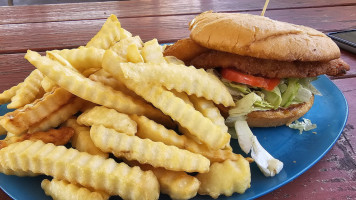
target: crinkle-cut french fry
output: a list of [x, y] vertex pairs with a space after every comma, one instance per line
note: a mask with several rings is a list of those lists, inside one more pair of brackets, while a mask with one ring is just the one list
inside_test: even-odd
[[99, 31], [86, 45], [86, 47], [94, 47], [102, 49], [107, 49], [111, 47], [114, 43], [120, 40], [120, 33], [121, 25], [119, 21], [116, 16], [112, 14], [106, 21], [102, 27]]
[[41, 80], [42, 82], [43, 77], [42, 73], [38, 70], [37, 69], [33, 71], [32, 71], [30, 75], [25, 79], [22, 86], [17, 90], [15, 95], [11, 99], [11, 103], [7, 105], [7, 108], [12, 109], [19, 108], [34, 101], [38, 95], [38, 94], [43, 92], [41, 85]]
[[[21, 177], [26, 176], [32, 176], [30, 177], [41, 175], [37, 173], [33, 173], [28, 171], [19, 171], [10, 169], [6, 167], [4, 167], [2, 166], [2, 162], [5, 162], [3, 157], [1, 156], [1, 152], [0, 155], [0, 173], [3, 173], [7, 175], [13, 175]], [[9, 148], [8, 146], [7, 148]]]
[[175, 90], [171, 90], [172, 93], [176, 96], [180, 98], [187, 104], [189, 104], [189, 105], [194, 107], [193, 103], [191, 102], [189, 97], [188, 96], [185, 92], [178, 92]]
[[128, 37], [124, 39], [121, 40], [112, 46], [110, 49], [116, 53], [117, 53], [118, 57], [119, 55], [121, 59], [126, 62], [127, 60], [128, 47], [131, 45], [135, 45], [138, 49], [141, 49], [143, 45], [143, 43], [140, 37], [138, 36], [134, 36], [136, 37]]
[[125, 199], [158, 199], [159, 195], [159, 184], [157, 179], [151, 171], [144, 172], [138, 167], [130, 167], [123, 163], [117, 163], [112, 159], [106, 159], [100, 156], [96, 156], [73, 149], [68, 149], [63, 146], [56, 146], [50, 143], [45, 144], [41, 141], [34, 142], [27, 140], [22, 142], [16, 143], [0, 150], [0, 162], [1, 166], [0, 171], [4, 173], [8, 170], [19, 172], [24, 172], [41, 173], [47, 175], [52, 176], [56, 179], [65, 180], [69, 182], [73, 182], [92, 189], [105, 192], [111, 195], [118, 195]]
[[93, 81], [102, 83], [107, 86], [109, 86], [114, 89], [122, 92], [125, 94], [130, 96], [134, 98], [135, 99], [143, 99], [131, 90], [126, 87], [122, 82], [111, 76], [111, 74], [102, 69], [89, 76], [89, 79], [93, 80]]
[[129, 160], [136, 160], [142, 164], [149, 164], [155, 167], [162, 167], [174, 171], [199, 172], [203, 173], [209, 171], [210, 161], [201, 155], [190, 152], [189, 151], [180, 149], [174, 146], [169, 146], [159, 142], [154, 142], [148, 139], [142, 139], [136, 136], [129, 136], [125, 134], [119, 133], [112, 129], [108, 129], [101, 125], [94, 125], [91, 127], [90, 134], [95, 145], [105, 152], [112, 152], [117, 157], [123, 157]]
[[163, 56], [163, 47], [158, 43], [157, 39], [152, 39], [152, 40], [145, 42], [141, 52], [143, 58], [146, 63], [153, 63], [155, 64], [166, 63], [166, 61]]
[[82, 99], [77, 97], [73, 97], [69, 102], [61, 107], [39, 122], [31, 126], [27, 132], [32, 133], [40, 131], [45, 131], [51, 128], [55, 128], [56, 127], [65, 121], [78, 112], [85, 102], [86, 101]]
[[[189, 96], [190, 101], [193, 102], [195, 109], [202, 113], [205, 117], [209, 118], [213, 123], [220, 127], [221, 127], [222, 131], [226, 132], [228, 131], [228, 127], [226, 126], [224, 117], [221, 115], [220, 111], [213, 102], [201, 97], [200, 98], [195, 96], [196, 95], [193, 95]], [[232, 147], [230, 145], [230, 143], [228, 143], [225, 148], [229, 150], [232, 150]]]
[[134, 44], [132, 44], [128, 46], [127, 51], [127, 60], [128, 62], [137, 63], [144, 62], [143, 57], [141, 56], [139, 48]]
[[53, 199], [58, 200], [86, 200], [84, 199], [91, 200], [105, 200], [109, 199], [110, 196], [104, 192], [92, 191], [86, 188], [79, 185], [62, 180], [52, 179], [50, 182], [48, 179], [44, 179], [41, 183], [41, 187], [45, 192], [47, 196], [51, 196]]
[[123, 113], [145, 115], [152, 119], [156, 120], [163, 123], [169, 123], [170, 119], [166, 116], [163, 113], [146, 102], [135, 99], [119, 91], [114, 90], [110, 87], [86, 78], [78, 72], [72, 69], [66, 67], [55, 61], [54, 61], [35, 52], [28, 50], [25, 58], [31, 62], [36, 67], [60, 86], [75, 95], [81, 98], [106, 107], [111, 108]]
[[190, 95], [192, 96], [189, 96], [190, 101], [194, 104], [195, 109], [201, 112], [205, 117], [209, 118], [212, 122], [220, 127], [221, 127], [222, 131], [226, 132], [228, 131], [228, 127], [225, 124], [225, 120], [223, 116], [221, 114], [219, 110], [212, 101], [210, 101], [204, 98], [199, 98], [194, 95]]
[[108, 128], [111, 128], [121, 133], [124, 133], [128, 135], [135, 135], [137, 131], [137, 126], [136, 122], [131, 119], [127, 114], [120, 113], [113, 109], [110, 109], [103, 106], [96, 106], [89, 110], [79, 116], [77, 120], [79, 124], [88, 126], [97, 125], [102, 125]]
[[26, 140], [30, 140], [34, 141], [41, 140], [45, 143], [52, 143], [58, 146], [59, 145], [64, 145], [68, 143], [71, 138], [74, 134], [74, 129], [67, 127], [63, 127], [59, 129], [52, 129], [45, 132], [36, 132], [31, 134], [27, 133], [20, 136], [16, 136], [16, 135], [10, 137], [6, 137], [4, 140], [0, 140], [0, 149], [1, 149], [9, 145], [14, 143], [19, 142]]
[[197, 178], [193, 177], [182, 171], [175, 171], [167, 170], [163, 168], [155, 168], [150, 165], [137, 165], [142, 169], [146, 171], [146, 170], [150, 170], [154, 173], [158, 180], [160, 185], [161, 192], [165, 194], [167, 194], [173, 199], [189, 199], [193, 197], [197, 194], [200, 184], [200, 182]]
[[185, 144], [185, 149], [189, 150], [189, 151], [200, 154], [206, 157], [212, 162], [222, 162], [228, 159], [233, 160], [235, 160], [244, 159], [242, 155], [233, 153], [232, 150], [228, 149], [223, 149], [213, 150], [207, 147], [206, 145], [197, 143], [193, 140], [187, 137]]
[[179, 148], [188, 150], [194, 153], [197, 153], [202, 155], [209, 159], [212, 162], [222, 162], [228, 159], [232, 160], [236, 160], [241, 159], [241, 155], [233, 153], [231, 150], [223, 149], [214, 150], [210, 149], [205, 145], [196, 143], [195, 141], [189, 138], [184, 135], [178, 135], [175, 131], [167, 129], [163, 126], [149, 119], [144, 116], [131, 115], [130, 117], [135, 120], [138, 126], [138, 131], [135, 135], [143, 139], [149, 139], [156, 142], [162, 142], [167, 145], [175, 146]]
[[[122, 73], [118, 69], [117, 63], [115, 61], [117, 58], [113, 52], [107, 51], [104, 56], [103, 63], [103, 68], [114, 75], [114, 77], [124, 82], [126, 86], [149, 102], [176, 121], [182, 126], [186, 128], [203, 143], [207, 144], [209, 148], [215, 149], [219, 149], [225, 146], [230, 140], [230, 136], [227, 132], [223, 132], [221, 128], [212, 123], [209, 119], [204, 117], [199, 111], [197, 111], [191, 106], [187, 104], [181, 99], [177, 97], [171, 92], [166, 90], [160, 86], [148, 84], [140, 82], [135, 82], [130, 79], [126, 79]], [[106, 62], [105, 59], [110, 59], [111, 62]]]
[[80, 72], [84, 72], [85, 70], [92, 69], [99, 69], [101, 68], [102, 60], [105, 50], [92, 47], [86, 48], [82, 48], [72, 49], [54, 50], [46, 53], [50, 55], [50, 52], [59, 54], [61, 56], [65, 59], [75, 68]]
[[0, 104], [2, 104], [10, 102], [12, 97], [15, 96], [17, 91], [22, 87], [23, 83], [24, 82], [22, 82], [17, 85], [10, 88], [11, 89], [6, 90], [1, 93], [0, 94]]
[[79, 125], [76, 118], [71, 118], [66, 121], [63, 125], [63, 126], [67, 126], [73, 128], [75, 133], [71, 141], [72, 147], [82, 152], [86, 152], [93, 155], [98, 155], [108, 159], [109, 155], [109, 154], [102, 151], [97, 147], [94, 144], [90, 136], [90, 127], [84, 126]]
[[30, 126], [40, 121], [51, 114], [53, 112], [69, 101], [73, 95], [65, 90], [61, 88], [54, 88], [51, 92], [47, 93], [40, 99], [38, 99], [32, 103], [25, 106], [12, 112], [7, 113], [0, 121], [0, 123], [7, 131], [18, 135], [28, 130]]
[[222, 163], [214, 163], [212, 164], [208, 173], [199, 174], [195, 177], [198, 178], [201, 183], [198, 193], [202, 195], [209, 195], [214, 198], [218, 198], [218, 196], [222, 194], [226, 196], [231, 196], [235, 192], [242, 194], [250, 187], [251, 177], [249, 162], [245, 159], [240, 159], [236, 161], [227, 160]]
[[56, 86], [55, 82], [54, 82], [46, 76], [45, 76], [41, 82], [41, 85], [45, 92], [49, 92]]
[[144, 116], [131, 115], [130, 117], [137, 123], [137, 131], [136, 136], [137, 136], [143, 139], [149, 139], [156, 142], [162, 142], [167, 145], [175, 146], [182, 149], [184, 149], [186, 137], [182, 135], [178, 135], [175, 131], [167, 129], [164, 126], [153, 121]]
[[184, 65], [185, 63], [181, 60], [180, 60], [177, 58], [173, 56], [165, 56], [164, 59], [165, 59], [167, 63], [171, 64], [175, 64], [180, 65], [178, 64]]
[[126, 78], [136, 82], [142, 82], [154, 84], [161, 84], [169, 90], [173, 89], [179, 92], [183, 91], [190, 95], [194, 94], [199, 97], [203, 97], [217, 104], [222, 104], [227, 107], [235, 105], [231, 95], [224, 84], [220, 81], [217, 80], [210, 75], [203, 69], [197, 69], [192, 66], [188, 67], [184, 65], [169, 64], [165, 63], [158, 64], [136, 63], [117, 63], [117, 71], [120, 71]]
[[[5, 128], [0, 124], [0, 135], [5, 135], [7, 132]], [[1, 120], [3, 117], [4, 116], [0, 116], [0, 122]]]
[[120, 40], [124, 39], [128, 37], [132, 37], [132, 34], [130, 32], [123, 28], [120, 28]]

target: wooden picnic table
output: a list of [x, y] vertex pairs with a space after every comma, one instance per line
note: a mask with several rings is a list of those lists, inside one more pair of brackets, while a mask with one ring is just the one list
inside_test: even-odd
[[[242, 0], [238, 1], [200, 0], [181, 1], [173, 0], [130, 0], [132, 1], [78, 3], [47, 5], [15, 6], [9, 6], [0, 7], [0, 92], [22, 81], [34, 68], [23, 58], [27, 49], [43, 52], [54, 49], [74, 48], [83, 45], [99, 30], [103, 23], [110, 14], [115, 14], [119, 19], [123, 27], [135, 35], [139, 35], [144, 42], [156, 37], [161, 43], [172, 42], [189, 36], [188, 23], [198, 14], [204, 11], [211, 10], [218, 12], [239, 12], [255, 14], [260, 14], [265, 0]], [[316, 164], [310, 169], [299, 177], [282, 187], [258, 199], [356, 199], [356, 130], [356, 55], [342, 50], [342, 58], [352, 67], [346, 76], [331, 79], [336, 84], [346, 97], [349, 107], [349, 115], [347, 123], [340, 138], [328, 153]], [[272, 0], [269, 5], [265, 16], [278, 20], [312, 27], [323, 32], [328, 32], [356, 28], [356, 0], [344, 0], [336, 1], [320, 0], [314, 1], [304, 0], [294, 1]], [[0, 189], [0, 199], [5, 200], [11, 199]]]

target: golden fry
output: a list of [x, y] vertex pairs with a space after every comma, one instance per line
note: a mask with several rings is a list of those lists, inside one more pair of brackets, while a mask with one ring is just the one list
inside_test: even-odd
[[158, 180], [160, 185], [160, 189], [162, 193], [167, 194], [173, 199], [189, 199], [195, 196], [196, 196], [198, 190], [200, 185], [200, 181], [197, 178], [193, 177], [182, 171], [173, 171], [167, 170], [163, 168], [155, 168], [150, 165], [138, 165], [141, 169], [146, 170], [144, 171], [150, 170], [154, 173]]
[[140, 51], [138, 47], [136, 45], [132, 44], [128, 46], [127, 51], [127, 60], [128, 62], [137, 63], [144, 62], [144, 61], [140, 53]]
[[[129, 46], [130, 46], [136, 46], [137, 50], [140, 50], [142, 48], [143, 44], [143, 43], [140, 37], [138, 36], [134, 36], [136, 37], [128, 37], [119, 41], [110, 48], [110, 50], [114, 51], [122, 60], [123, 62], [127, 62]], [[134, 47], [130, 47], [132, 48]], [[132, 52], [131, 53], [132, 55]], [[141, 54], [140, 55], [141, 57]]]
[[44, 179], [41, 183], [41, 188], [45, 191], [46, 195], [50, 196], [54, 199], [59, 200], [75, 200], [86, 199], [91, 200], [89, 199], [96, 200], [105, 200], [109, 199], [109, 195], [103, 192], [92, 191], [84, 187], [62, 180], [52, 179], [50, 182], [48, 179]]
[[52, 80], [47, 77], [44, 77], [42, 81], [41, 80], [41, 85], [45, 92], [50, 92], [56, 85]]
[[101, 49], [107, 49], [111, 46], [116, 42], [120, 40], [120, 33], [121, 25], [119, 21], [116, 16], [112, 14], [106, 21], [98, 33], [87, 43], [86, 47], [95, 47]]
[[120, 28], [120, 40], [122, 40], [129, 37], [132, 37], [132, 34], [130, 32], [123, 28]]
[[43, 119], [48, 116], [53, 112], [69, 101], [72, 96], [72, 94], [61, 88], [55, 88], [50, 92], [45, 94], [41, 99], [37, 99], [36, 101], [12, 112], [7, 113], [0, 121], [0, 123], [7, 131], [12, 133], [18, 135], [24, 132], [30, 128], [30, 126], [41, 121]]
[[132, 97], [135, 99], [139, 99], [143, 100], [143, 99], [131, 90], [126, 87], [122, 82], [111, 76], [111, 74], [102, 69], [90, 75], [89, 78], [90, 79], [96, 82], [99, 82], [107, 86], [109, 86], [115, 90], [121, 91], [122, 92], [127, 95]]
[[25, 80], [22, 85], [16, 92], [16, 93], [11, 99], [11, 103], [7, 105], [7, 108], [12, 109], [19, 108], [34, 101], [39, 94], [43, 94], [43, 91], [41, 86], [41, 82], [43, 78], [42, 74], [39, 70], [35, 70], [31, 72], [31, 73]]
[[159, 195], [159, 184], [157, 179], [151, 171], [144, 172], [138, 167], [131, 168], [123, 163], [117, 163], [112, 159], [106, 159], [100, 156], [94, 156], [84, 152], [80, 152], [74, 149], [68, 149], [63, 146], [56, 146], [50, 143], [45, 144], [41, 141], [34, 142], [27, 140], [22, 142], [16, 143], [0, 150], [0, 172], [4, 173], [10, 171], [39, 173], [52, 176], [56, 179], [64, 180], [77, 183], [85, 187], [92, 188], [98, 191], [102, 191], [111, 195], [118, 195], [125, 199], [158, 199]]
[[10, 102], [12, 97], [15, 96], [17, 91], [22, 87], [23, 83], [23, 82], [17, 85], [10, 88], [11, 89], [6, 90], [1, 93], [0, 94], [0, 104], [2, 104]]
[[182, 135], [178, 135], [175, 131], [167, 129], [164, 126], [153, 121], [144, 116], [131, 115], [130, 117], [137, 123], [137, 131], [136, 136], [137, 136], [143, 139], [149, 139], [156, 142], [162, 142], [167, 145], [175, 146], [182, 149], [184, 149], [186, 137]]
[[204, 98], [199, 98], [194, 95], [190, 95], [192, 96], [189, 96], [190, 101], [194, 104], [195, 109], [202, 113], [205, 117], [209, 118], [211, 121], [222, 129], [222, 131], [226, 132], [228, 131], [228, 127], [225, 124], [225, 120], [223, 116], [221, 115], [219, 110], [212, 101], [207, 100]]
[[57, 110], [52, 113], [41, 121], [35, 124], [31, 125], [31, 126], [28, 130], [29, 133], [33, 133], [39, 131], [45, 131], [51, 128], [55, 128], [75, 114], [79, 111], [85, 102], [83, 99], [77, 97], [73, 97], [69, 102], [61, 107]]
[[243, 158], [236, 161], [227, 160], [222, 163], [213, 163], [210, 167], [209, 173], [199, 174], [196, 177], [201, 183], [198, 193], [202, 195], [209, 195], [214, 198], [218, 198], [218, 196], [222, 194], [226, 196], [231, 196], [235, 192], [242, 194], [250, 187], [251, 177], [249, 162]]
[[131, 120], [131, 119], [128, 115], [121, 113], [117, 112], [116, 110], [107, 108], [103, 106], [96, 106], [89, 110], [79, 116], [77, 120], [79, 124], [83, 124], [87, 126], [98, 125], [102, 125], [108, 128], [111, 128], [121, 133], [124, 133], [128, 135], [135, 135], [137, 131], [137, 125], [135, 121]]
[[173, 120], [178, 121], [180, 125], [189, 130], [191, 134], [198, 138], [200, 142], [207, 144], [209, 148], [215, 149], [219, 149], [225, 146], [230, 140], [230, 136], [227, 132], [223, 132], [220, 128], [214, 124], [208, 119], [204, 117], [201, 113], [197, 111], [191, 106], [187, 104], [181, 99], [175, 96], [172, 92], [168, 91], [163, 88], [159, 86], [142, 84], [123, 79], [125, 84], [131, 89], [151, 103], [156, 107], [160, 109], [164, 113], [170, 116]]
[[158, 64], [136, 63], [116, 63], [116, 67], [117, 73], [122, 73], [125, 78], [137, 82], [148, 84], [161, 84], [169, 90], [173, 89], [179, 92], [183, 91], [190, 95], [194, 94], [199, 97], [203, 97], [206, 99], [214, 101], [217, 104], [222, 104], [227, 107], [235, 105], [231, 95], [224, 84], [210, 75], [204, 69], [197, 69], [192, 66], [188, 67], [183, 65], [170, 64], [164, 63]]
[[135, 120], [138, 126], [138, 130], [136, 136], [145, 139], [149, 139], [156, 142], [162, 142], [167, 145], [175, 146], [179, 148], [188, 150], [194, 153], [200, 154], [206, 157], [212, 162], [222, 162], [228, 159], [233, 160], [237, 160], [242, 158], [242, 156], [234, 153], [230, 150], [226, 149], [222, 149], [214, 150], [209, 148], [203, 144], [199, 144], [190, 138], [183, 135], [178, 135], [175, 131], [167, 129], [163, 126], [143, 116], [131, 115], [130, 117]]
[[8, 146], [8, 145], [26, 140], [36, 141], [39, 140], [43, 141], [45, 143], [52, 143], [56, 145], [64, 145], [68, 143], [71, 138], [74, 134], [74, 130], [71, 128], [65, 127], [63, 127], [59, 129], [53, 129], [43, 132], [36, 132], [31, 134], [27, 133], [20, 136], [13, 136], [8, 139], [8, 137], [3, 140], [0, 140], [0, 149], [1, 149]]
[[[7, 133], [6, 129], [0, 124], [0, 135], [3, 135]], [[3, 117], [4, 116], [0, 116], [0, 122], [1, 120]]]
[[109, 108], [112, 108], [120, 112], [128, 114], [137, 114], [149, 116], [151, 118], [160, 121], [170, 121], [164, 114], [147, 103], [133, 98], [100, 83], [91, 80], [85, 77], [73, 69], [68, 68], [61, 64], [46, 57], [41, 56], [37, 53], [29, 50], [28, 51], [25, 57], [27, 59], [36, 67], [60, 86], [79, 97], [97, 104], [103, 105]]
[[86, 126], [82, 126], [77, 123], [77, 119], [73, 118], [66, 120], [66, 122], [62, 125], [70, 127], [74, 129], [74, 135], [72, 138], [71, 143], [72, 147], [82, 152], [86, 152], [93, 155], [98, 155], [108, 159], [109, 155], [109, 154], [102, 151], [97, 147], [94, 144], [90, 136], [90, 128]]
[[161, 167], [175, 171], [198, 172], [207, 172], [209, 168], [210, 162], [208, 159], [198, 154], [195, 154], [188, 151], [180, 149], [174, 146], [169, 146], [160, 142], [156, 142], [146, 139], [141, 139], [136, 136], [129, 136], [125, 134], [119, 133], [112, 129], [108, 129], [101, 125], [98, 126], [94, 125], [91, 127], [90, 134], [95, 145], [105, 152], [112, 152], [117, 157], [124, 157], [129, 160], [136, 160], [142, 164], [149, 164], [155, 167]]
[[153, 63], [155, 64], [166, 63], [166, 62], [163, 56], [163, 47], [158, 43], [157, 39], [155, 39], [145, 42], [141, 52], [143, 58], [146, 64], [147, 63]]
[[101, 68], [102, 60], [105, 50], [92, 47], [87, 48], [67, 49], [59, 50], [55, 50], [47, 52], [47, 54], [55, 53], [61, 56], [65, 59], [76, 69], [80, 72], [83, 72], [89, 69], [95, 69], [97, 70]]

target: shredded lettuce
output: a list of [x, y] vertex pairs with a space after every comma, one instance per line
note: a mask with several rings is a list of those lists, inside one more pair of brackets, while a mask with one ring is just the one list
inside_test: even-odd
[[312, 94], [322, 96], [322, 94], [313, 86], [311, 82], [317, 79], [317, 77], [309, 77], [305, 78], [299, 79], [299, 83], [304, 87], [302, 88], [308, 89]]
[[235, 129], [236, 135], [232, 137], [237, 137], [239, 145], [243, 151], [247, 154], [251, 152], [251, 156], [254, 160], [261, 171], [265, 176], [273, 176], [277, 174], [282, 170], [283, 166], [283, 162], [280, 161], [271, 156], [260, 144], [256, 136], [252, 132], [248, 125], [246, 120], [244, 116], [236, 117], [235, 125]]
[[281, 93], [279, 87], [275, 87], [272, 91], [262, 90], [262, 92], [263, 92], [265, 96], [265, 100], [275, 109], [279, 108], [280, 105], [282, 101], [282, 98]]
[[248, 125], [246, 120], [244, 116], [241, 116], [237, 118], [234, 125], [235, 128], [236, 136], [231, 136], [235, 139], [238, 139], [238, 142], [241, 149], [247, 154], [249, 153], [252, 147], [252, 137], [254, 136], [251, 130]]
[[233, 108], [229, 110], [229, 115], [245, 115], [253, 111], [253, 104], [257, 101], [262, 101], [262, 98], [255, 93], [249, 93], [249, 94], [243, 97], [243, 98], [236, 102], [236, 106]]
[[236, 89], [240, 92], [244, 94], [247, 94], [251, 92], [251, 90], [247, 85], [243, 84], [241, 84], [229, 81], [225, 79], [222, 79], [222, 82], [227, 86], [231, 88]]
[[300, 131], [300, 133], [301, 135], [303, 131], [307, 131], [317, 128], [317, 125], [316, 124], [312, 124], [311, 120], [304, 118], [303, 117], [303, 121], [299, 121], [297, 120], [290, 124], [289, 123], [289, 128], [296, 129]]
[[298, 82], [298, 79], [294, 78], [289, 78], [288, 81], [287, 87], [286, 91], [282, 94], [282, 99], [281, 106], [283, 107], [287, 107], [291, 104], [298, 92], [300, 85]]
[[313, 95], [311, 91], [307, 89], [302, 86], [300, 86], [298, 91], [293, 101], [300, 103], [304, 102], [308, 102], [312, 96]]

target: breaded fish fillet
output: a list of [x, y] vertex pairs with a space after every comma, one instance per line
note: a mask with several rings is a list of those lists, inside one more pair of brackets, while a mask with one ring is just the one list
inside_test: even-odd
[[190, 64], [198, 68], [202, 68], [227, 67], [233, 67], [247, 74], [248, 74], [270, 78], [285, 78], [294, 77], [296, 78], [313, 77], [323, 74], [326, 74], [330, 76], [339, 76], [345, 74], [347, 70], [351, 67], [341, 59], [335, 59], [328, 62], [305, 62], [297, 61], [291, 62], [262, 59], [246, 56], [242, 56], [225, 52], [217, 51], [212, 50], [207, 52], [203, 53], [191, 60]]

